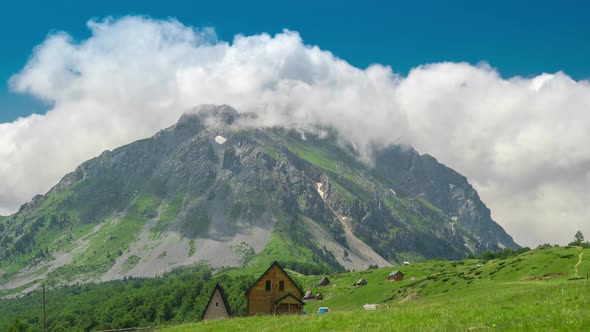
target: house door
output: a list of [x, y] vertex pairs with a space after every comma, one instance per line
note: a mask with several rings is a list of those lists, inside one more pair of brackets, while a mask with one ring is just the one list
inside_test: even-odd
[[288, 314], [289, 312], [289, 304], [283, 303], [277, 305], [275, 310], [276, 314]]

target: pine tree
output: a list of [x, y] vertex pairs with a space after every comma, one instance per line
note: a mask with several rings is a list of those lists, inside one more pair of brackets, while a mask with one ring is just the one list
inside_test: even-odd
[[570, 245], [580, 246], [581, 245], [584, 243], [584, 237], [581, 231], [578, 230], [575, 234], [574, 236], [574, 240]]

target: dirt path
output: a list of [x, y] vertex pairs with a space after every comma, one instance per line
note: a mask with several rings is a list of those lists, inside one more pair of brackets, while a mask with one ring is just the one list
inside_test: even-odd
[[578, 271], [579, 266], [582, 262], [582, 260], [583, 252], [579, 254], [579, 259], [576, 265], [575, 266], [575, 276], [578, 277], [579, 277], [578, 272], [579, 274], [579, 269]]
[[354, 235], [350, 223], [345, 216], [340, 215], [328, 204], [326, 195], [322, 189], [322, 182], [316, 183], [318, 193], [324, 201], [328, 207], [341, 223], [344, 229], [346, 239], [350, 246], [352, 251], [357, 255], [365, 259], [368, 267], [369, 264], [376, 264], [380, 267], [391, 267], [392, 265], [361, 240]]

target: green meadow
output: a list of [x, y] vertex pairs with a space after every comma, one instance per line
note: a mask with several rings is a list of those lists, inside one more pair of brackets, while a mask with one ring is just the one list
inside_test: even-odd
[[[306, 315], [288, 316], [240, 317], [226, 320], [203, 322], [174, 326], [163, 331], [278, 331], [326, 330], [343, 331], [448, 331], [505, 330], [524, 331], [584, 331], [590, 328], [590, 284], [585, 276], [590, 270], [590, 250], [577, 247], [561, 247], [532, 250], [513, 257], [492, 260], [436, 261], [419, 262], [404, 266], [327, 275], [333, 284], [322, 287], [315, 286], [322, 276], [305, 276], [292, 273], [305, 289], [324, 294], [324, 301], [306, 300]], [[406, 275], [402, 282], [387, 282], [386, 278], [390, 271], [399, 269]], [[361, 278], [367, 279], [369, 285], [356, 287], [352, 284]], [[363, 308], [363, 304], [377, 304], [377, 310], [367, 312]], [[330, 308], [330, 314], [316, 314], [318, 308], [325, 306]]]
[[[588, 331], [590, 324], [590, 283], [586, 278], [590, 268], [590, 248], [546, 246], [542, 249], [505, 250], [495, 254], [486, 252], [481, 259], [454, 261], [439, 260], [414, 262], [407, 266], [325, 274], [331, 281], [330, 286], [318, 287], [318, 283], [324, 275], [305, 275], [287, 270], [304, 290], [323, 294], [324, 300], [306, 300], [306, 315], [282, 316], [236, 317], [221, 321], [198, 322], [216, 282], [223, 284], [233, 310], [238, 316], [244, 314], [246, 306], [245, 291], [269, 265], [253, 259], [246, 268], [231, 268], [215, 271], [204, 265], [172, 272], [159, 278], [131, 279], [101, 283], [52, 288], [47, 291], [47, 331], [90, 331], [152, 326], [157, 331], [319, 331], [477, 331], [481, 330], [514, 331]], [[0, 331], [41, 331], [40, 292], [36, 291], [20, 297], [0, 300]], [[387, 275], [394, 270], [400, 270], [405, 274], [403, 282], [386, 282]], [[326, 306], [332, 311], [328, 314], [316, 314], [318, 308]], [[281, 254], [286, 248], [277, 247], [266, 255]], [[375, 304], [377, 309], [369, 312], [363, 309], [364, 304]], [[352, 284], [362, 278], [368, 281], [367, 286], [358, 286]]]

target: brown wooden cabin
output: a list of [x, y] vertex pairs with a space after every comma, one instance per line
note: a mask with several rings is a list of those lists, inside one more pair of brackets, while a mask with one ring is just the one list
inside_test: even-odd
[[319, 293], [315, 296], [315, 300], [323, 300], [323, 294]]
[[256, 281], [246, 292], [247, 304], [247, 315], [289, 314], [300, 314], [305, 304], [302, 300], [304, 293], [303, 291], [277, 262], [275, 261]]
[[397, 271], [393, 271], [388, 275], [387, 280], [388, 282], [401, 281], [403, 280], [404, 275], [401, 271], [395, 270]]
[[229, 318], [232, 314], [230, 306], [223, 288], [220, 284], [216, 284], [215, 288], [214, 288], [207, 304], [201, 316], [201, 320], [213, 320]]

